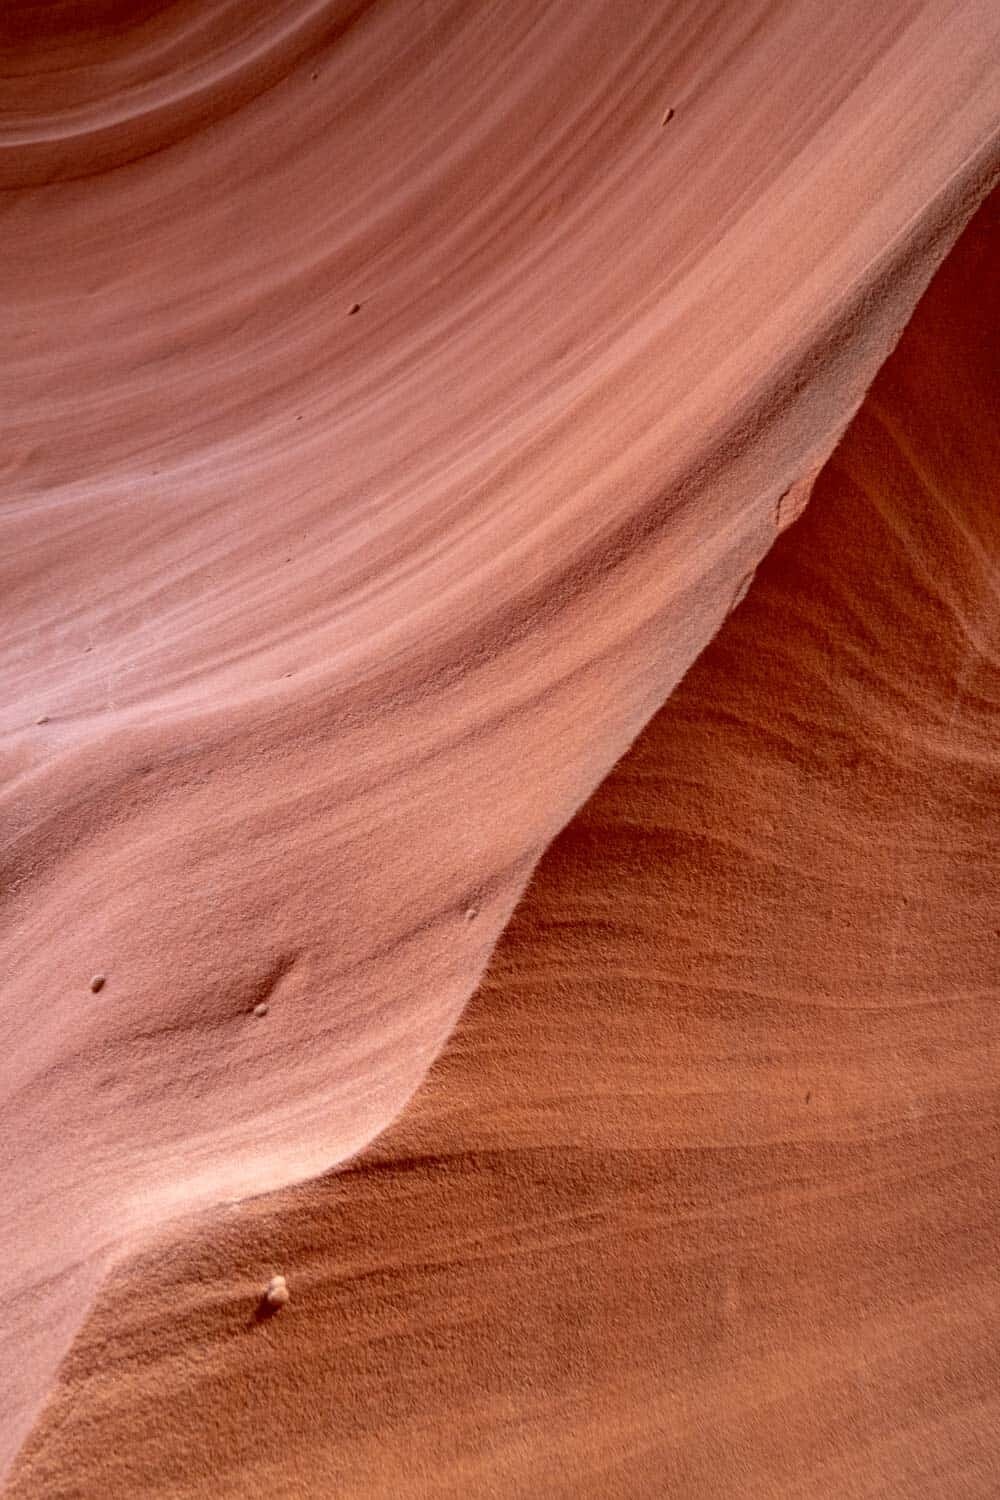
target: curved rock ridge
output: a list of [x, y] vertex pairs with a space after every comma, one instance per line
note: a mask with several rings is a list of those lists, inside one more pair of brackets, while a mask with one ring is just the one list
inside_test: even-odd
[[9, 6], [4, 19], [6, 98], [0, 123], [7, 342], [0, 825], [5, 1055], [0, 1116], [8, 1189], [0, 1214], [0, 1325], [4, 1341], [2, 1464], [23, 1440], [108, 1264], [176, 1215], [305, 1179], [359, 1152], [402, 1110], [449, 1036], [538, 858], [712, 639], [848, 422], [933, 271], [996, 176], [999, 18], [992, 4], [684, 4], [426, 5], [366, 5], [140, 6]]
[[0, 42], [4, 47], [4, 99], [0, 119], [0, 188], [17, 188], [90, 177], [164, 149], [208, 127], [274, 85], [318, 47], [332, 45], [363, 13], [373, 0], [263, 0], [250, 8], [236, 0], [127, 0], [56, 0], [9, 0], [0, 19]]

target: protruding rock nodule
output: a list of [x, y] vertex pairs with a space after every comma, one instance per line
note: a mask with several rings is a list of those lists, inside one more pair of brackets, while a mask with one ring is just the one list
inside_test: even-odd
[[104, 986], [106, 982], [106, 976], [101, 973], [95, 975], [91, 978], [89, 986], [91, 991], [95, 993], [99, 992]]
[[275, 1275], [270, 1279], [264, 1296], [264, 1300], [268, 1307], [277, 1309], [286, 1305], [290, 1299], [290, 1294], [284, 1275]]

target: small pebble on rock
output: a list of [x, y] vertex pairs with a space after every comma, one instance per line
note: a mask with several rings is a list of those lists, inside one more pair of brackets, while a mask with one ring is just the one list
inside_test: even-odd
[[285, 1306], [290, 1299], [290, 1293], [285, 1278], [279, 1274], [271, 1278], [265, 1293], [265, 1301], [268, 1306], [276, 1309]]

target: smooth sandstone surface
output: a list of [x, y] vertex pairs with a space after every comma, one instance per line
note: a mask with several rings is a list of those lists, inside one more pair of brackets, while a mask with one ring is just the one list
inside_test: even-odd
[[[779, 1468], [812, 1432], [817, 1464], [837, 1459], [808, 1424], [872, 1412], [852, 1351], [864, 1325], [871, 1364], [910, 1349], [938, 1296], [944, 1341], [970, 1392], [935, 1414], [971, 1494], [986, 1494], [990, 1290], [979, 1257], [990, 1196], [974, 1165], [998, 1144], [986, 1103], [996, 974], [984, 960], [995, 751], [996, 563], [986, 357], [978, 343], [987, 251], [905, 372], [884, 460], [862, 456], [855, 484], [879, 504], [799, 522], [773, 557], [798, 559], [772, 599], [757, 583], [717, 644], [742, 631], [729, 717], [707, 690], [690, 746], [655, 750], [631, 852], [587, 812], [548, 859], [472, 1011], [415, 1103], [357, 1164], [309, 1193], [336, 1195], [332, 1245], [308, 1193], [282, 1228], [264, 1194], [348, 1161], [399, 1116], [452, 1033], [537, 860], [713, 637], [781, 530], [789, 525], [936, 267], [997, 175], [1000, 18], [991, 4], [578, 6], [397, 4], [370, 5], [227, 5], [108, 6], [7, 7], [0, 140], [5, 278], [2, 707], [3, 1201], [0, 1205], [1, 1463], [22, 1444], [110, 1266], [119, 1261], [129, 1322], [85, 1337], [63, 1381], [103, 1347], [82, 1434], [54, 1404], [14, 1483], [26, 1494], [88, 1494], [109, 1475], [138, 1493], [296, 1494], [311, 1482], [417, 1493], [652, 1493], [669, 1449], [691, 1494], [738, 1482], [748, 1401], [770, 1405], [753, 1427], [758, 1485], [809, 1483]], [[933, 1434], [904, 1427], [934, 1369], [927, 1355], [897, 1364], [876, 1456], [915, 1495], [935, 1492]], [[197, 1209], [215, 1225], [204, 1276], [165, 1289], [123, 1259]], [[230, 1317], [247, 1361], [276, 1348], [280, 1422], [302, 1442], [294, 1456], [234, 1399]], [[255, 1227], [293, 1249], [313, 1243], [331, 1322], [321, 1332], [300, 1257], [281, 1256], [297, 1295], [273, 1322], [252, 1316], [271, 1267]], [[628, 915], [685, 875], [661, 859], [674, 817], [699, 849], [670, 934]], [[852, 1260], [827, 1209], [839, 1190], [898, 1262]], [[877, 763], [852, 827], [808, 769]], [[550, 877], [601, 907], [597, 937], [537, 910]], [[767, 1091], [784, 1064], [838, 1083], [825, 1111]], [[410, 1147], [439, 1093], [473, 1133]], [[706, 1268], [710, 1240], [750, 1236], [733, 1284]], [[720, 838], [711, 819], [751, 813], [754, 797], [784, 864], [763, 857], [755, 821]], [[831, 1309], [822, 1344], [807, 1256], [862, 1283], [821, 1282]], [[665, 983], [684, 982], [691, 1030], [663, 1034]], [[892, 507], [924, 441], [912, 534]], [[776, 1216], [767, 1252], [721, 1203]], [[940, 1264], [905, 1259], [936, 1205]], [[822, 633], [824, 558], [848, 572]], [[537, 1167], [533, 1205], [505, 1248], [508, 1218]], [[744, 1344], [705, 1355], [705, 1319]], [[908, 884], [925, 926], [886, 912]], [[781, 922], [759, 885], [786, 872]], [[677, 1401], [710, 1446], [681, 1443]], [[872, 1146], [873, 1117], [895, 1124], [892, 1151]], [[494, 1352], [485, 1364], [460, 1343], [470, 1325]], [[765, 680], [774, 657], [810, 694]], [[712, 1450], [699, 1404], [731, 1433]], [[852, 708], [870, 727], [858, 750], [843, 719]], [[337, 1349], [337, 1376], [316, 1374], [317, 1349]], [[896, 1070], [877, 1057], [880, 1006]], [[838, 648], [855, 695], [830, 685]], [[671, 1256], [628, 1247], [671, 1233]], [[662, 1381], [667, 1329], [679, 1380]], [[938, 1186], [909, 1191], [922, 1161]], [[846, 931], [838, 969], [830, 913]]]
[[[190, 1496], [654, 1496], [993, 1497], [1000, 1472], [1000, 1277], [996, 1167], [1000, 1138], [1000, 935], [995, 880], [1000, 831], [1000, 512], [996, 504], [1000, 201], [990, 201], [945, 264], [817, 486], [812, 506], [763, 563], [749, 595], [629, 753], [545, 855], [475, 997], [417, 1097], [365, 1155], [319, 1183], [217, 1209], [112, 1278], [11, 1489], [18, 1500], [102, 1492]], [[261, 1267], [295, 1267], [296, 1299], [277, 1325], [254, 1317]]]

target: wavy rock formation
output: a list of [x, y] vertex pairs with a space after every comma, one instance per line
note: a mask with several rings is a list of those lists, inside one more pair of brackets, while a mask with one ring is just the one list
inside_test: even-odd
[[[2, 845], [3, 1060], [0, 1135], [9, 1152], [0, 1222], [3, 1441], [0, 1465], [17, 1452], [109, 1267], [179, 1216], [303, 1180], [356, 1154], [399, 1114], [447, 1040], [538, 858], [712, 638], [782, 528], [790, 523], [924, 286], [996, 176], [1000, 17], [989, 3], [677, 5], [379, 5], [221, 4], [46, 6], [14, 2], [2, 20], [8, 90], [0, 123], [6, 297]], [[573, 1252], [536, 1284], [531, 1266], [568, 1233], [597, 1275], [633, 1210], [662, 1225], [656, 1185], [692, 1177], [683, 1222], [708, 1233], [716, 1188], [694, 1172], [722, 1041], [677, 1057], [673, 1109], [642, 1080], [674, 1043], [636, 1049], [665, 1000], [655, 985], [630, 1014], [609, 978], [578, 1007], [580, 962], [604, 951], [627, 975], [629, 930], [533, 936], [529, 904], [505, 949], [527, 967], [487, 1021], [504, 958], [420, 1102], [334, 1190], [366, 1303], [341, 1302], [338, 1399], [349, 1438], [317, 1452], [237, 1454], [229, 1494], [301, 1494], [306, 1472], [382, 1492], [483, 1493], [632, 1482], [670, 1439], [665, 1403], [719, 1400], [776, 1378], [781, 1357], [672, 1394], [646, 1355], [718, 1314], [711, 1276], [665, 1287], [641, 1256], [601, 1304]], [[788, 993], [826, 965], [828, 896], [804, 899], [832, 809], [792, 795], [779, 766], [812, 764], [803, 731], [839, 746], [846, 695], [828, 684], [837, 639], [864, 683], [882, 669], [858, 593], [816, 650], [790, 659], [830, 694], [828, 710], [769, 725], [761, 653], [826, 599], [803, 557], [800, 578], [740, 652], [741, 718], [757, 736], [742, 777], [714, 790], [735, 816], [759, 793], [789, 851], [789, 928], [751, 899], [757, 835], [704, 866], [701, 902], [762, 924], [757, 947], [725, 950], [779, 1047]], [[967, 650], [929, 739], [914, 734], [904, 708], [944, 703], [924, 674], [943, 650], [935, 629], [891, 672], [875, 740], [906, 792], [907, 746], [930, 757], [913, 819], [886, 849], [886, 782], [834, 863], [898, 890], [899, 851], [970, 830], [994, 760], [986, 736], [989, 592], [974, 593], [991, 538], [973, 483], [946, 511], [954, 555], [901, 549]], [[249, 1203], [230, 1223], [248, 1258], [229, 1294], [165, 1295], [174, 1346], [116, 1333], [115, 1359], [154, 1405], [175, 1374], [227, 1384], [229, 1353], [198, 1376], [198, 1334], [240, 1319], [248, 1360], [314, 1315], [298, 1299], [266, 1326], [245, 1314], [269, 1204]], [[534, 1164], [543, 1218], [499, 1258], [526, 1305], [523, 1361], [488, 1311], [477, 1327], [494, 1349], [492, 1385], [469, 1380], [458, 1336], [491, 1257], [456, 1254], [455, 1215], [475, 1188], [500, 1215]], [[169, 1412], [144, 1414], [160, 1439], [103, 1453], [125, 1491], [184, 1494], [207, 1478], [193, 1443], [186, 1478]], [[465, 1270], [429, 1322], [406, 1323], [434, 1271], [433, 1246], [402, 1292], [378, 1270], [394, 1236], [407, 1266], [426, 1224]], [[828, 546], [887, 610], [904, 598], [887, 570], [896, 523], [851, 534], [849, 519], [827, 533]], [[430, 1387], [492, 1443], [492, 1480], [462, 1443], [443, 1456], [410, 1399], [421, 1352]], [[72, 1425], [63, 1469], [42, 1434], [16, 1485], [47, 1494], [92, 1493], [99, 1481]], [[581, 1058], [581, 1027], [625, 1073], [586, 1097], [590, 1124], [556, 1118]], [[767, 1300], [767, 1258], [751, 1251], [723, 1305], [751, 1342], [768, 1326], [742, 1314], [744, 1291]], [[765, 1090], [774, 1191], [796, 1209], [795, 1151]], [[922, 933], [973, 1022], [983, 970]], [[439, 1089], [474, 1134], [414, 1147]], [[844, 1044], [859, 1110], [879, 1078], [857, 1058], [879, 1029], [868, 1015]], [[824, 1158], [853, 1182], [872, 1147], [847, 1122]], [[911, 995], [903, 918], [876, 993]], [[839, 1015], [860, 978], [875, 993], [858, 946], [828, 1004]], [[941, 889], [954, 900], [980, 855], [941, 860]], [[565, 1349], [554, 1330], [589, 1307], [593, 1343]], [[111, 1425], [138, 1421], [120, 1385], [98, 1398]], [[520, 992], [537, 980], [565, 1003], [533, 1018]], [[564, 1404], [525, 1411], [516, 1393], [548, 1380]], [[924, 812], [943, 757], [947, 823]], [[300, 1363], [303, 1404], [275, 1417], [323, 1419]], [[745, 981], [770, 932], [778, 971]], [[758, 587], [729, 629], [745, 632], [768, 598]], [[401, 1385], [381, 1384], [382, 1426], [363, 1421], [390, 1361]], [[638, 862], [634, 877], [661, 892], [665, 870]], [[538, 1128], [552, 1157], [515, 1155]], [[232, 1272], [232, 1240], [219, 1229], [217, 1263]], [[603, 882], [621, 875], [602, 832]], [[656, 922], [646, 940], [672, 973]], [[629, 898], [606, 892], [616, 924]]]
[[[998, 376], [1000, 201], [991, 201], [946, 263], [818, 484], [813, 506], [764, 562], [750, 595], [607, 781], [546, 854], [472, 1004], [415, 1101], [359, 1161], [314, 1185], [220, 1209], [115, 1277], [65, 1371], [57, 1399], [23, 1462], [15, 1497], [114, 1493], [246, 1496], [849, 1496], [992, 1497], [1000, 1464], [996, 1154], [1000, 1145], [997, 860], [1000, 843], [1000, 516], [995, 501], [1000, 439], [990, 417]], [[257, 1322], [254, 1301], [271, 1265], [287, 1267], [296, 1295], [282, 1321]]]

